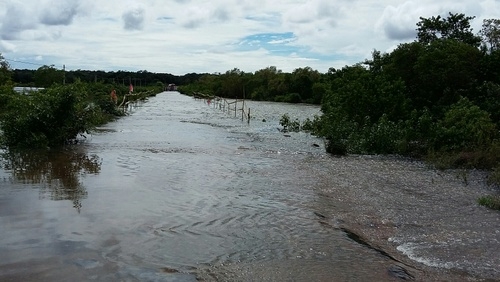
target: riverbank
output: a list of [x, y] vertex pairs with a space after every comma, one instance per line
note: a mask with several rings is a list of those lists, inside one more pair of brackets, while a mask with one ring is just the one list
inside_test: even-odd
[[[327, 228], [340, 228], [347, 231], [350, 236], [369, 247], [394, 260], [394, 264], [403, 268], [418, 281], [498, 281], [500, 277], [500, 233], [498, 229], [500, 225], [500, 212], [477, 205], [477, 198], [493, 191], [486, 185], [484, 174], [477, 171], [441, 171], [431, 170], [422, 163], [395, 159], [388, 157], [351, 156], [340, 158], [331, 158], [331, 171], [334, 175], [320, 179], [330, 179], [331, 183], [320, 183], [315, 189], [329, 204], [319, 212], [318, 220], [322, 221]], [[345, 175], [350, 175], [349, 183], [345, 182]]]

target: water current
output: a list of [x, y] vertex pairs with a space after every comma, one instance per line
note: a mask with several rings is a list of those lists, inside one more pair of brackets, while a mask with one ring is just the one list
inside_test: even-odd
[[[428, 269], [457, 269], [459, 273], [440, 273], [452, 277], [466, 277], [475, 271], [487, 273], [486, 277], [495, 278], [500, 268], [493, 247], [499, 247], [498, 214], [468, 202], [465, 208], [485, 220], [486, 227], [469, 236], [480, 247], [471, 251], [483, 260], [463, 259], [470, 251], [461, 252], [449, 246], [439, 250], [439, 242], [447, 244], [446, 237], [432, 241], [417, 227], [432, 223], [405, 218], [398, 210], [391, 209], [381, 215], [387, 218], [370, 218], [370, 207], [363, 204], [373, 200], [376, 205], [397, 205], [394, 191], [376, 192], [381, 187], [397, 187], [401, 193], [413, 193], [414, 202], [399, 204], [421, 210], [427, 206], [418, 197], [432, 194], [423, 188], [412, 190], [412, 186], [455, 185], [459, 194], [473, 186], [485, 190], [483, 183], [470, 176], [467, 186], [453, 174], [442, 176], [420, 163], [388, 157], [353, 156], [338, 158], [325, 154], [323, 141], [306, 133], [283, 133], [278, 119], [284, 114], [303, 120], [320, 113], [318, 106], [247, 101], [253, 115], [250, 124], [209, 104], [174, 92], [163, 92], [145, 102], [129, 107], [129, 114], [81, 138], [81, 142], [57, 151], [5, 154], [1, 160], [0, 177], [0, 281], [391, 281], [433, 278]], [[389, 232], [382, 245], [373, 245], [356, 231], [375, 227]], [[355, 219], [360, 228], [347, 229], [348, 221], [356, 216], [356, 203], [364, 217]], [[353, 189], [364, 189], [357, 199]], [[488, 235], [491, 242], [484, 242]]]

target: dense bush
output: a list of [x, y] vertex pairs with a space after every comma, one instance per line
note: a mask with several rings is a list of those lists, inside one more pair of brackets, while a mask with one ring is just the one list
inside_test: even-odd
[[280, 124], [283, 128], [283, 131], [286, 132], [290, 131], [293, 132], [297, 132], [301, 130], [301, 125], [299, 119], [291, 120], [288, 114], [284, 114], [281, 118], [280, 120]]
[[492, 209], [499, 210], [500, 210], [500, 196], [496, 195], [497, 196], [488, 195], [490, 196], [484, 196], [479, 198], [478, 201], [479, 204]]
[[10, 147], [37, 147], [56, 146], [63, 145], [65, 141], [76, 137], [78, 133], [82, 133], [89, 129], [93, 123], [94, 117], [98, 110], [96, 106], [90, 103], [85, 103], [85, 96], [86, 92], [83, 85], [76, 84], [74, 85], [53, 87], [39, 92], [33, 92], [29, 95], [13, 95], [8, 104], [8, 110], [2, 115], [2, 119], [0, 124], [4, 137], [4, 145]]
[[462, 98], [456, 103], [450, 106], [449, 110], [446, 111], [443, 119], [437, 122], [436, 135], [433, 144], [434, 149], [440, 151], [470, 151], [482, 149], [490, 146], [495, 139], [499, 137], [498, 130], [492, 121], [488, 112], [482, 110], [471, 102], [466, 98]]
[[282, 96], [276, 96], [274, 100], [276, 102], [295, 103], [300, 103], [302, 100], [299, 93], [292, 93]]
[[[37, 92], [31, 92], [25, 95], [13, 92], [12, 88], [0, 87], [0, 99], [1, 103], [0, 110], [0, 145], [11, 148], [37, 148], [62, 146], [69, 140], [76, 138], [79, 134], [87, 132], [98, 125], [109, 121], [113, 118], [124, 114], [123, 109], [118, 108], [110, 98], [109, 94], [112, 89], [116, 89], [121, 102], [128, 91], [126, 86], [97, 83], [84, 83], [78, 82], [66, 85], [56, 85]], [[162, 86], [151, 88], [136, 88], [136, 94], [127, 96], [126, 101], [142, 100], [161, 91]]]

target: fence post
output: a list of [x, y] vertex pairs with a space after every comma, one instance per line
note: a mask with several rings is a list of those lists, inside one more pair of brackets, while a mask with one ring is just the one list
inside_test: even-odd
[[241, 120], [243, 121], [244, 120], [244, 116], [245, 112], [244, 113], [245, 100], [243, 100], [242, 105], [242, 110], [241, 108], [242, 113], [242, 117]]

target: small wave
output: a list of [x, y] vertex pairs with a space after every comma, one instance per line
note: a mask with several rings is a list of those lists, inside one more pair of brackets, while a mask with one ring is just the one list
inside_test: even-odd
[[437, 267], [441, 268], [450, 269], [455, 267], [457, 266], [453, 263], [449, 262], [444, 262], [440, 260], [421, 256], [417, 253], [417, 250], [426, 247], [419, 244], [413, 243], [403, 243], [397, 247], [397, 250], [401, 252], [409, 258], [415, 261], [431, 267]]

